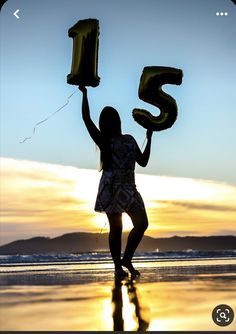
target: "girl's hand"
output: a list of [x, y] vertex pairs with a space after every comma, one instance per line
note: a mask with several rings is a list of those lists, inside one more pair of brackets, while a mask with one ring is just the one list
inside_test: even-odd
[[87, 92], [87, 88], [84, 86], [80, 85], [78, 88], [82, 93], [86, 93]]
[[151, 140], [153, 132], [152, 130], [147, 130], [146, 134], [147, 140]]

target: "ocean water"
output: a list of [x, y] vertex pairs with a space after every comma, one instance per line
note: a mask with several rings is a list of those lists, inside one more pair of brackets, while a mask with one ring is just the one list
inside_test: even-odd
[[[68, 254], [44, 254], [22, 255], [0, 255], [0, 285], [37, 284], [61, 284], [84, 283], [96, 281], [112, 280], [114, 273], [114, 265], [111, 256], [109, 252], [89, 252], [91, 253]], [[142, 279], [149, 281], [155, 281], [159, 276], [159, 279], [171, 279], [178, 276], [204, 274], [210, 274], [214, 275], [220, 273], [236, 275], [236, 251], [192, 251], [171, 252], [150, 252], [136, 253], [133, 259], [134, 266], [142, 272]]]
[[[36, 264], [45, 264], [60, 263], [64, 264], [73, 263], [84, 264], [88, 263], [92, 264], [101, 263], [109, 263], [112, 261], [111, 256], [109, 252], [87, 252], [89, 253], [68, 254], [70, 253], [50, 254], [43, 254], [21, 255], [0, 255], [0, 265], [8, 265], [15, 266], [13, 265]], [[236, 259], [236, 250], [214, 251], [197, 251], [190, 250], [186, 251], [179, 251], [157, 252], [144, 252], [136, 253], [133, 259], [136, 263], [149, 262], [171, 261], [192, 260], [190, 261], [204, 259], [202, 260], [221, 259]]]

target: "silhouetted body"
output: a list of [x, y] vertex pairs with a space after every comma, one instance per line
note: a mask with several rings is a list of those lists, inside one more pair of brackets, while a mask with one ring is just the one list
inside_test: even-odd
[[142, 199], [136, 188], [134, 172], [136, 157], [136, 153], [138, 149], [136, 142], [132, 136], [128, 135], [120, 135], [110, 139], [111, 162], [109, 167], [106, 167], [103, 171], [99, 186], [97, 198], [94, 211], [110, 213], [136, 212], [141, 210], [145, 210], [144, 204]]
[[[87, 91], [85, 87], [78, 87], [83, 92], [82, 111], [83, 119], [90, 135], [100, 150], [101, 154], [101, 163], [102, 173], [95, 205], [95, 211], [106, 213], [110, 224], [109, 243], [111, 253], [115, 266], [115, 272], [116, 276], [128, 276], [121, 266], [128, 268], [132, 275], [139, 275], [139, 271], [135, 270], [131, 262], [132, 258], [137, 247], [141, 240], [144, 233], [148, 226], [148, 221], [144, 203], [140, 194], [136, 189], [134, 171], [136, 162], [143, 167], [147, 165], [150, 155], [152, 131], [147, 131], [147, 143], [143, 153], [140, 150], [134, 138], [130, 135], [123, 135], [121, 131], [121, 121], [118, 113], [113, 107], [106, 107], [102, 110], [99, 121], [99, 130], [95, 125], [90, 116], [89, 106], [87, 96]], [[130, 232], [124, 254], [123, 259], [121, 259], [122, 213], [125, 212], [130, 216], [133, 224], [133, 228]]]

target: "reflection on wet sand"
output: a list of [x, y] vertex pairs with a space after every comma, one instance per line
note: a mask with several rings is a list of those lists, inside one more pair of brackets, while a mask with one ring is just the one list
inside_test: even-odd
[[[127, 279], [122, 281], [114, 280], [113, 271], [96, 269], [68, 271], [62, 268], [45, 272], [34, 268], [29, 271], [25, 266], [21, 272], [6, 272], [0, 273], [0, 331], [7, 331], [143, 331], [216, 331], [222, 329], [212, 321], [212, 311], [218, 304], [226, 304], [232, 307], [235, 312], [236, 288], [236, 276], [235, 266], [226, 264], [221, 266], [184, 266], [155, 267], [143, 268], [141, 277], [135, 281]], [[223, 330], [236, 331], [236, 319]]]
[[131, 279], [126, 281], [115, 279], [114, 286], [112, 290], [112, 305], [113, 313], [112, 311], [113, 323], [114, 324], [113, 329], [115, 331], [133, 330], [142, 331], [146, 331], [148, 328], [150, 319], [149, 318], [149, 314], [150, 312], [149, 307], [145, 306], [144, 302], [142, 301], [136, 286], [135, 281]]

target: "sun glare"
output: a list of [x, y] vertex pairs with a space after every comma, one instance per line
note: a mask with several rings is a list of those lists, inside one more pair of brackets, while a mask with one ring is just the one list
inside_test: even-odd
[[[100, 226], [104, 231], [103, 232], [109, 228], [108, 218], [107, 218], [105, 214], [99, 213], [97, 214], [96, 214], [94, 218], [94, 224], [95, 222], [96, 226]], [[132, 221], [128, 215], [124, 213], [123, 215], [122, 213], [122, 219], [123, 231], [130, 231], [133, 227]]]
[[[97, 171], [81, 169], [69, 166], [52, 165], [43, 163], [1, 158], [1, 175], [3, 180], [1, 190], [2, 214], [0, 218], [2, 228], [5, 232], [4, 242], [16, 240], [20, 237], [28, 235], [38, 235], [39, 232], [48, 235], [52, 235], [75, 231], [85, 231], [93, 233], [100, 231], [104, 233], [109, 232], [109, 224], [106, 214], [94, 212], [94, 208], [100, 176]], [[204, 180], [137, 174], [137, 188], [143, 197], [148, 216], [149, 224], [147, 235], [155, 237], [163, 237], [175, 235], [235, 234], [236, 186], [219, 182]], [[123, 230], [128, 231], [132, 230], [132, 222], [127, 214], [122, 214]]]
[[133, 226], [132, 222], [130, 218], [127, 214], [123, 214], [122, 217], [123, 226], [123, 230], [126, 231], [130, 230], [134, 227]]
[[125, 327], [124, 331], [125, 329], [126, 331], [130, 330], [131, 331], [135, 329], [136, 325], [137, 325], [134, 319], [135, 312], [135, 308], [134, 304], [130, 303], [128, 294], [127, 290], [127, 286], [122, 285], [122, 292], [123, 308], [122, 313], [124, 321]]

